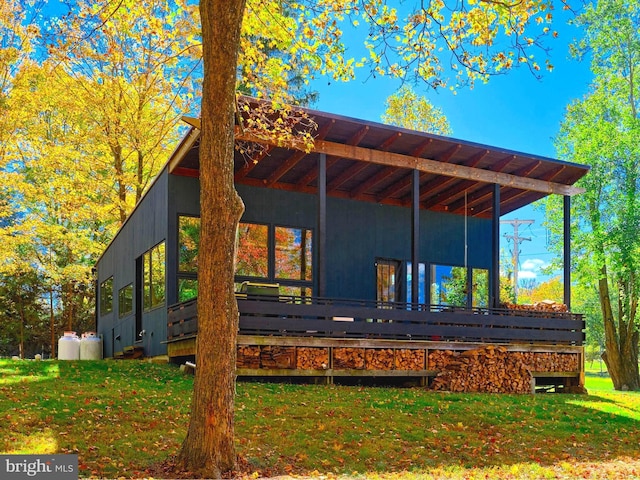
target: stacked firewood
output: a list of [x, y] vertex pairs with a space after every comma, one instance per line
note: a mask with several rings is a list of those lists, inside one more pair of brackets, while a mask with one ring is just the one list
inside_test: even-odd
[[395, 352], [395, 369], [400, 370], [425, 370], [425, 350], [409, 349], [397, 349]]
[[517, 357], [534, 372], [576, 372], [580, 370], [578, 354], [570, 353], [540, 352], [514, 352], [511, 354]]
[[365, 354], [366, 369], [371, 370], [393, 370], [394, 366], [394, 349], [366, 349]]
[[333, 349], [333, 367], [336, 369], [365, 369], [365, 348], [353, 348], [341, 347]]
[[431, 385], [433, 389], [457, 392], [525, 393], [530, 393], [532, 376], [528, 367], [518, 358], [510, 354], [504, 347], [489, 345], [478, 349], [441, 355], [442, 352], [434, 351], [429, 354], [429, 364], [431, 369], [433, 365], [443, 366]]
[[506, 302], [504, 307], [510, 310], [523, 311], [557, 312], [556, 313], [568, 312], [568, 308], [567, 305], [548, 300], [543, 301], [534, 303], [535, 304], [525, 304], [521, 305]]
[[329, 368], [329, 349], [325, 347], [298, 347], [297, 352], [297, 368], [305, 370], [317, 370]]
[[260, 346], [249, 346], [241, 345], [237, 347], [236, 367], [239, 368], [257, 369], [260, 368]]
[[296, 347], [276, 346], [262, 346], [260, 353], [260, 363], [263, 368], [272, 369], [292, 369], [296, 367]]

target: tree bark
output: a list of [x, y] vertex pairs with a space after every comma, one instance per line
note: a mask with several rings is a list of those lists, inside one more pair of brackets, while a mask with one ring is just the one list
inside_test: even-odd
[[[616, 327], [616, 322], [611, 305], [607, 269], [605, 264], [601, 269], [601, 273], [599, 281], [599, 294], [603, 317], [605, 334], [605, 351], [602, 356], [616, 390], [640, 390], [640, 373], [638, 369], [638, 332], [634, 329], [631, 334], [626, 334], [627, 325], [623, 319], [626, 313], [622, 311], [618, 312], [618, 321], [619, 331]], [[634, 319], [627, 319], [626, 322], [633, 322]]]
[[200, 155], [201, 240], [199, 262], [198, 331], [195, 381], [189, 428], [177, 460], [177, 466], [206, 478], [218, 478], [222, 473], [233, 469], [236, 461], [234, 442], [234, 404], [236, 341], [238, 325], [238, 312], [234, 289], [235, 235], [244, 207], [235, 189], [233, 175], [235, 84], [240, 30], [245, 4], [245, 0], [200, 0], [203, 42], [204, 78], [201, 116], [202, 120]]

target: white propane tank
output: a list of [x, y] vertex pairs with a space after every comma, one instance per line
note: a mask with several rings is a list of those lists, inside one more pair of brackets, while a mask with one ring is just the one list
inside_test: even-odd
[[80, 360], [102, 360], [102, 339], [93, 332], [87, 332], [82, 335], [82, 339], [80, 341]]
[[62, 337], [60, 337], [58, 344], [58, 360], [78, 360], [80, 357], [80, 340], [77, 336], [75, 332], [70, 331], [66, 331]]

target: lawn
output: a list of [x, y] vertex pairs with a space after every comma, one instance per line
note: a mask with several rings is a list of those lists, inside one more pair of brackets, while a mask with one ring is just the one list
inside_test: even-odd
[[[248, 476], [285, 474], [328, 477], [415, 479], [440, 478], [640, 478], [640, 394], [614, 392], [608, 377], [588, 375], [589, 395], [507, 395], [438, 393], [419, 388], [387, 388], [246, 383], [238, 383], [236, 405], [236, 442]], [[78, 453], [81, 477], [159, 477], [158, 464], [176, 453], [186, 430], [193, 378], [182, 375], [176, 367], [136, 361], [41, 362], [0, 360], [0, 453]]]

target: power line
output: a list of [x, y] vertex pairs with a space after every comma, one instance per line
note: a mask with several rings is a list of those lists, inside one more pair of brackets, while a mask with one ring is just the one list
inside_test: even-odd
[[530, 225], [536, 222], [533, 220], [527, 220], [513, 219], [511, 220], [501, 220], [499, 224], [510, 224], [513, 228], [513, 235], [504, 234], [504, 237], [513, 241], [514, 245], [512, 255], [512, 259], [514, 271], [514, 294], [515, 300], [517, 303], [518, 289], [518, 272], [519, 266], [520, 244], [524, 241], [531, 241], [531, 237], [523, 237], [519, 235], [519, 227], [522, 225]]

